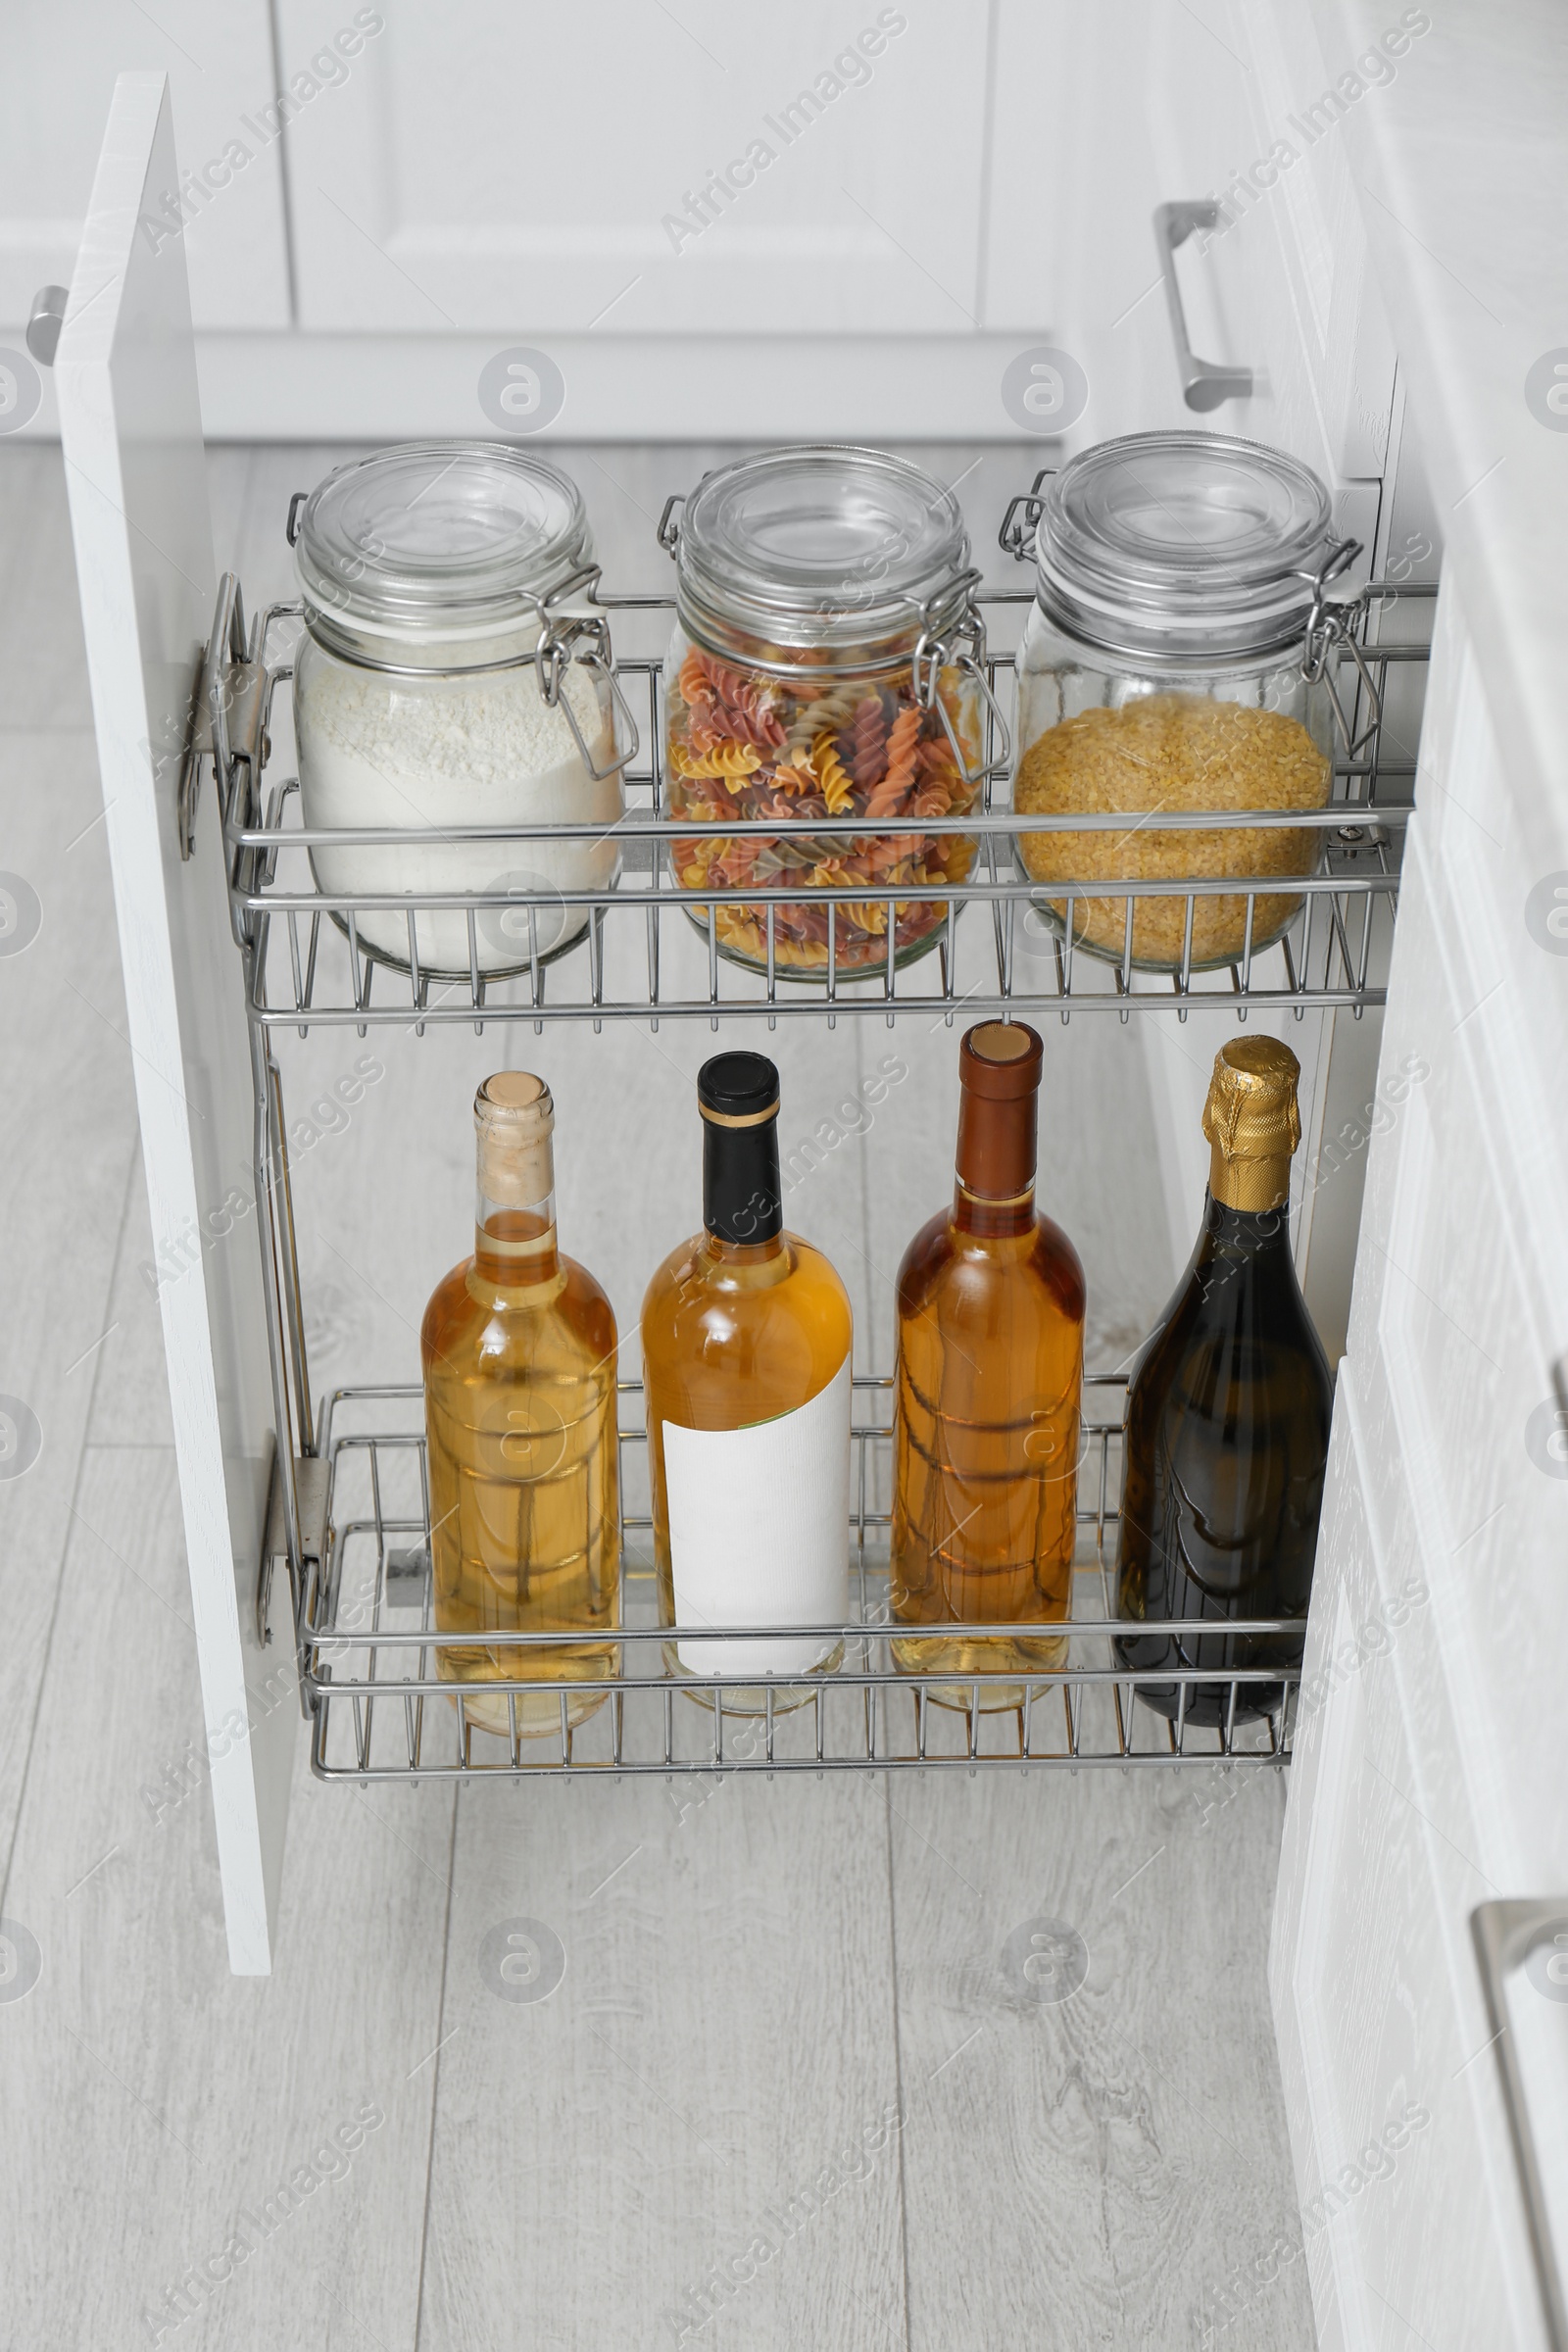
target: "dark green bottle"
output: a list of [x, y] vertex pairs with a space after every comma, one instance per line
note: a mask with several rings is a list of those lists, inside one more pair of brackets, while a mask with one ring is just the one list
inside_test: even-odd
[[[1330, 1432], [1333, 1380], [1302, 1298], [1290, 1249], [1288, 1210], [1290, 1160], [1299, 1140], [1297, 1058], [1273, 1038], [1233, 1040], [1217, 1055], [1202, 1126], [1211, 1146], [1211, 1176], [1199, 1242], [1183, 1284], [1134, 1370], [1129, 1391], [1118, 1555], [1117, 1615], [1126, 1621], [1192, 1621], [1192, 1634], [1117, 1637], [1116, 1663], [1145, 1677], [1170, 1667], [1215, 1671], [1300, 1666], [1301, 1638], [1236, 1636], [1223, 1630], [1230, 1619], [1304, 1617], [1308, 1603]], [[1231, 1684], [1187, 1685], [1186, 1723], [1213, 1726], [1231, 1721]], [[1235, 1685], [1234, 1722], [1277, 1712], [1284, 1685], [1259, 1681]], [[1178, 1717], [1182, 1684], [1140, 1683], [1138, 1696], [1165, 1717]]]

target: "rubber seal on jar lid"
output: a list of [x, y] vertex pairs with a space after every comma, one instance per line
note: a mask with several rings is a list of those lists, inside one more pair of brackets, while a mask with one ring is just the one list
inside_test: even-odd
[[703, 1117], [713, 1125], [735, 1127], [761, 1125], [778, 1113], [780, 1095], [778, 1069], [766, 1056], [738, 1050], [710, 1058], [700, 1070], [698, 1081], [699, 1106]]
[[969, 1029], [960, 1043], [959, 1067], [960, 1083], [968, 1092], [990, 1101], [1007, 1102], [1020, 1100], [1039, 1089], [1043, 1064], [1043, 1041], [1027, 1024], [990, 1021]]

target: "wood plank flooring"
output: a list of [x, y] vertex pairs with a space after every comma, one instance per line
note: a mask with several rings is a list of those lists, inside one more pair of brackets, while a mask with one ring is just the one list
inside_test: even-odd
[[[43, 2352], [182, 2343], [223, 2352], [452, 2352], [485, 2344], [987, 2352], [992, 2345], [1224, 2347], [1225, 2278], [1264, 2256], [1295, 2211], [1263, 1968], [1284, 1791], [1194, 1765], [1177, 1774], [803, 1780], [480, 1789], [321, 1788], [299, 1747], [276, 1974], [244, 1984], [226, 1974], [172, 1458], [116, 949], [58, 454], [40, 447], [0, 451], [0, 770], [6, 868], [31, 880], [47, 917], [31, 946], [0, 963], [0, 1069], [14, 1141], [0, 1183], [0, 1391], [32, 1397], [47, 1446], [27, 1475], [0, 1483], [0, 1902], [21, 1972], [0, 1983], [0, 2261], [7, 2282], [0, 2341]], [[316, 1383], [416, 1376], [416, 1322], [433, 1281], [468, 1247], [473, 1086], [507, 1058], [541, 1068], [556, 1092], [563, 1238], [608, 1284], [632, 1368], [639, 1300], [651, 1267], [700, 1217], [694, 1070], [714, 1045], [707, 1025], [609, 1029], [286, 1038], [288, 1100], [306, 1106], [368, 1048], [386, 1075], [294, 1168]], [[845, 1022], [833, 1033], [746, 1026], [782, 1066], [787, 1135], [810, 1135], [886, 1054], [905, 1065], [866, 1134], [834, 1147], [790, 1195], [789, 1221], [833, 1254], [853, 1292], [861, 1365], [886, 1363], [899, 1254], [950, 1187], [956, 1032]], [[1095, 1361], [1123, 1359], [1162, 1305], [1171, 1276], [1137, 1034], [1084, 1017], [1048, 1035], [1041, 1193], [1086, 1259]], [[292, 592], [282, 512], [342, 451], [254, 449], [212, 455], [220, 563], [237, 562], [251, 606]], [[668, 584], [652, 520], [716, 452], [557, 449], [583, 483], [609, 573], [643, 590]], [[984, 565], [1016, 453], [924, 452], [962, 487]], [[1313, 2340], [1299, 2266], [1290, 2267], [1247, 2339], [1293, 2352]], [[281, 1655], [276, 1704], [297, 1705]]]

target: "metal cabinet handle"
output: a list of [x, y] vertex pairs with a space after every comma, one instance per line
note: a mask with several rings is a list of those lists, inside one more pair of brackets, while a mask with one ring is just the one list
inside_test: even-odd
[[34, 360], [42, 367], [53, 367], [69, 300], [69, 288], [52, 283], [40, 289], [34, 297], [24, 334], [27, 349]]
[[1219, 205], [1212, 198], [1161, 204], [1154, 212], [1155, 236], [1184, 398], [1191, 410], [1208, 412], [1227, 400], [1249, 398], [1255, 388], [1252, 369], [1226, 366], [1196, 358], [1191, 348], [1175, 265], [1175, 252], [1194, 229], [1215, 228], [1219, 219]]
[[1558, 2270], [1514, 2035], [1509, 2030], [1506, 1979], [1543, 1947], [1561, 1939], [1568, 1959], [1568, 1898], [1492, 1901], [1479, 1906], [1471, 1913], [1471, 1925], [1495, 2048], [1517, 2169], [1527, 2214], [1547, 2333], [1553, 2352], [1568, 2352], [1568, 2310]]

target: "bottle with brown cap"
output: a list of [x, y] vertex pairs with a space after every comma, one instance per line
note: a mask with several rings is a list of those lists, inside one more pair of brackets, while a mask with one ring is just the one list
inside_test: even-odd
[[[663, 1648], [669, 1672], [690, 1677], [796, 1677], [834, 1670], [843, 1657], [842, 1628], [848, 1619], [852, 1311], [845, 1286], [823, 1253], [783, 1229], [778, 1141], [779, 1078], [774, 1063], [756, 1054], [732, 1051], [708, 1060], [697, 1080], [704, 1152], [704, 1230], [670, 1253], [648, 1286], [641, 1323], [657, 1572], [662, 1624], [722, 1629], [710, 1641], [683, 1634]], [[764, 1685], [729, 1682], [723, 1705], [738, 1712], [760, 1712], [767, 1703]], [[803, 1701], [809, 1688], [774, 1681], [774, 1710]]]
[[[434, 1613], [437, 1630], [473, 1636], [473, 1642], [437, 1650], [439, 1676], [470, 1686], [460, 1698], [466, 1728], [506, 1736], [560, 1733], [564, 1688], [567, 1689], [567, 1723], [579, 1722], [601, 1704], [604, 1692], [570, 1691], [572, 1683], [614, 1675], [618, 1645], [602, 1638], [617, 1628], [619, 1544], [615, 1322], [609, 1298], [592, 1275], [558, 1250], [554, 1194], [552, 1097], [539, 1077], [510, 1070], [489, 1078], [476, 1095], [477, 1189], [474, 1254], [448, 1273], [431, 1298], [422, 1324]], [[483, 1637], [501, 1631], [562, 1634], [562, 1644], [495, 1645]], [[527, 1692], [485, 1691], [485, 1683], [541, 1677], [560, 1686]]]
[[[1185, 1280], [1134, 1370], [1128, 1399], [1118, 1557], [1118, 1615], [1127, 1620], [1192, 1621], [1192, 1634], [1117, 1638], [1117, 1662], [1141, 1675], [1137, 1695], [1165, 1717], [1212, 1727], [1274, 1714], [1283, 1702], [1283, 1685], [1258, 1670], [1300, 1667], [1300, 1637], [1233, 1636], [1205, 1630], [1239, 1618], [1304, 1618], [1309, 1594], [1330, 1431], [1333, 1382], [1294, 1270], [1288, 1213], [1291, 1159], [1299, 1140], [1297, 1057], [1273, 1038], [1248, 1037], [1229, 1042], [1217, 1055], [1202, 1123], [1212, 1161], [1202, 1228]], [[1158, 1680], [1164, 1670], [1250, 1671], [1256, 1680], [1186, 1685]]]
[[[960, 1046], [960, 1099], [954, 1200], [915, 1235], [899, 1271], [892, 1563], [893, 1610], [901, 1624], [947, 1629], [936, 1635], [893, 1640], [894, 1661], [905, 1672], [960, 1674], [979, 1682], [982, 1710], [1020, 1705], [1023, 1685], [1005, 1678], [1061, 1665], [1067, 1645], [1057, 1627], [1070, 1615], [1085, 1301], [1082, 1266], [1066, 1235], [1036, 1207], [1037, 1107], [1044, 1048], [1032, 1028], [992, 1021], [969, 1030]], [[967, 1709], [973, 1702], [971, 1682], [929, 1685], [932, 1698]], [[990, 1624], [1020, 1629], [1004, 1637], [972, 1635], [960, 1629]]]

